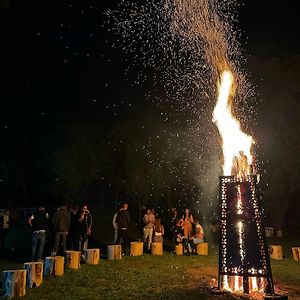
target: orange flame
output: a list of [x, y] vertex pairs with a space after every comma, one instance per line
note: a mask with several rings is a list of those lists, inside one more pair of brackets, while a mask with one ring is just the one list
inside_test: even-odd
[[221, 75], [221, 80], [219, 86], [219, 91], [217, 103], [214, 109], [213, 116], [213, 120], [216, 124], [220, 133], [222, 140], [223, 160], [223, 175], [228, 176], [233, 175], [240, 179], [244, 178], [246, 176], [251, 174], [252, 157], [251, 152], [251, 147], [254, 142], [252, 137], [242, 132], [239, 121], [232, 115], [231, 106], [231, 102], [230, 100], [233, 95], [233, 84], [234, 82], [232, 73], [228, 70], [225, 70]]

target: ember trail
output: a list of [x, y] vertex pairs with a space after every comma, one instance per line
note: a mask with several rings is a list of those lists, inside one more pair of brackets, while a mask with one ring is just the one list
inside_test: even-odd
[[[117, 19], [119, 31], [127, 33], [132, 36], [132, 32], [139, 33], [153, 29], [150, 35], [156, 41], [153, 45], [147, 34], [138, 41], [143, 44], [143, 49], [149, 49], [149, 59], [143, 51], [142, 59], [143, 65], [151, 68], [160, 74], [167, 96], [165, 102], [172, 101], [178, 103], [177, 107], [182, 107], [182, 111], [189, 109], [204, 120], [213, 113], [213, 121], [218, 128], [222, 141], [223, 163], [223, 174], [220, 178], [220, 226], [219, 289], [234, 292], [246, 293], [259, 292], [261, 297], [264, 293], [274, 295], [274, 289], [268, 251], [267, 247], [258, 187], [259, 179], [252, 153], [254, 139], [243, 131], [240, 123], [250, 125], [252, 116], [248, 101], [253, 96], [253, 89], [247, 78], [247, 73], [243, 71], [242, 64], [244, 60], [239, 43], [239, 34], [233, 26], [233, 22], [236, 18], [235, 9], [239, 1], [211, 0], [186, 1], [176, 0], [161, 0], [156, 2], [148, 0], [142, 12], [138, 5], [130, 6], [126, 11], [130, 11], [130, 16], [125, 21], [121, 18]], [[209, 131], [210, 122], [206, 122], [205, 132]], [[136, 31], [136, 25], [140, 23], [145, 26], [139, 26], [142, 30]], [[187, 92], [192, 83], [194, 94]], [[157, 55], [157, 48], [162, 51], [164, 55]], [[203, 176], [208, 178], [209, 166]], [[219, 98], [215, 106], [215, 97]], [[158, 24], [154, 29], [152, 24]], [[238, 118], [233, 115], [233, 110]], [[199, 105], [205, 109], [199, 109]]]

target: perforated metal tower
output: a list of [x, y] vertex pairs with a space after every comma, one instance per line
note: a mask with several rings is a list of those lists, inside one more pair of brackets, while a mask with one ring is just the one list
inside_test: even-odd
[[252, 291], [257, 291], [270, 294], [274, 294], [274, 289], [268, 249], [266, 241], [265, 230], [260, 202], [258, 184], [255, 176], [248, 176], [244, 180], [239, 180], [233, 176], [220, 176], [220, 232], [219, 255], [219, 275], [218, 288], [236, 292], [248, 293]]

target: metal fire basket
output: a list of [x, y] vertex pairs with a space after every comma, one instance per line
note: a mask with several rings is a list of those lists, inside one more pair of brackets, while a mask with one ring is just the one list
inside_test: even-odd
[[260, 201], [258, 185], [255, 175], [251, 175], [241, 180], [233, 176], [220, 176], [220, 232], [219, 255], [219, 273], [218, 286], [219, 290], [228, 290], [234, 292], [239, 292], [248, 293], [254, 291], [270, 294], [274, 294], [274, 289], [268, 249], [266, 241], [265, 229]]

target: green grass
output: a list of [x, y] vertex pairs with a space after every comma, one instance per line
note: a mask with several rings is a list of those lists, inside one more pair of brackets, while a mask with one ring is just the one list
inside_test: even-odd
[[268, 239], [268, 245], [281, 245], [283, 249], [283, 253], [284, 259], [282, 260], [272, 260], [272, 271], [275, 282], [286, 282], [287, 284], [296, 285], [300, 287], [300, 261], [298, 262], [293, 260], [291, 248], [294, 247], [300, 247], [300, 237], [292, 235], [288, 235], [283, 238], [276, 237]]
[[[67, 270], [65, 276], [54, 278], [45, 278], [42, 287], [27, 290], [24, 300], [29, 299], [61, 300], [66, 299], [201, 299], [237, 299], [231, 295], [218, 296], [210, 295], [207, 283], [215, 275], [217, 267], [217, 254], [212, 254], [208, 256], [178, 256], [164, 252], [164, 256], [152, 256], [148, 254], [137, 257], [126, 257], [118, 261], [109, 261], [102, 258], [98, 266], [82, 265], [81, 269], [76, 271]], [[300, 297], [300, 262], [294, 261], [291, 256], [291, 246], [300, 246], [300, 240], [294, 237], [286, 237], [282, 239], [269, 240], [269, 244], [279, 244], [283, 245], [285, 257], [282, 261], [271, 261], [275, 285], [279, 285], [283, 290], [289, 292], [291, 296]], [[23, 264], [0, 260], [0, 271], [10, 269], [22, 268]]]
[[292, 255], [291, 250], [292, 247], [300, 247], [300, 235], [288, 235], [281, 238], [276, 237], [270, 238], [268, 240], [268, 244], [271, 245], [281, 245], [283, 248], [283, 252], [284, 258], [291, 258]]
[[[187, 270], [205, 267], [217, 267], [217, 257], [213, 255], [207, 257], [197, 256], [192, 256], [188, 257], [165, 253], [164, 256], [157, 256], [145, 255], [138, 257], [126, 257], [118, 261], [113, 261], [101, 260], [99, 266], [82, 265], [81, 269], [77, 271], [67, 270], [65, 275], [61, 277], [45, 279], [41, 287], [28, 290], [26, 295], [23, 299], [47, 299], [51, 300], [74, 299], [215, 299], [215, 296], [209, 295], [208, 290], [204, 288], [200, 281], [196, 281]], [[272, 261], [273, 272], [275, 281], [282, 281], [298, 286], [300, 275], [300, 264], [290, 259], [286, 259], [282, 261]], [[21, 267], [23, 265], [0, 260], [1, 270]], [[232, 296], [226, 295], [217, 299], [234, 299]]]
[[280, 282], [285, 282], [288, 284], [295, 285], [299, 286], [299, 290], [300, 288], [300, 262], [297, 262], [289, 258], [290, 259], [278, 260], [279, 261], [272, 260], [272, 271], [275, 282], [277, 281]]
[[[118, 261], [112, 261], [102, 260], [98, 266], [82, 265], [81, 269], [77, 271], [67, 271], [64, 276], [51, 279], [46, 279], [41, 287], [29, 290], [23, 299], [97, 299], [158, 299], [187, 299], [192, 297], [199, 299], [208, 299], [204, 291], [200, 291], [199, 289], [193, 290], [187, 288], [189, 276], [184, 270], [190, 266], [198, 267], [211, 265], [216, 266], [216, 257], [201, 257], [197, 256], [187, 257], [180, 257], [167, 253], [163, 256], [157, 256], [145, 255], [138, 257], [126, 257]], [[10, 268], [9, 263], [1, 261], [1, 268]], [[12, 267], [19, 267], [16, 264]]]

